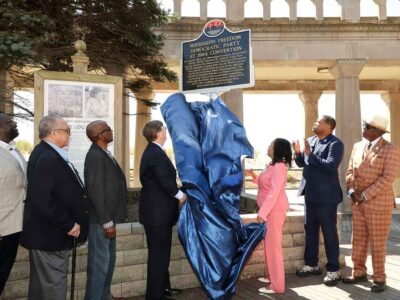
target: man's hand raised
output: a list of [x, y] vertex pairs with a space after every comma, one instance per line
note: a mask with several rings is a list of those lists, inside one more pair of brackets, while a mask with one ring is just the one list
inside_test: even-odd
[[299, 155], [300, 155], [301, 151], [300, 147], [299, 140], [294, 140], [292, 143], [293, 148], [296, 156]]

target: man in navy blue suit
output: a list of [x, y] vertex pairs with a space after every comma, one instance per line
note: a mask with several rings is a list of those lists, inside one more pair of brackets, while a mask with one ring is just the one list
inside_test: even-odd
[[304, 257], [305, 265], [296, 272], [297, 276], [304, 277], [312, 275], [321, 275], [322, 271], [318, 264], [319, 240], [319, 232], [321, 227], [323, 234], [327, 259], [326, 269], [327, 273], [323, 281], [327, 286], [335, 286], [341, 279], [339, 268], [339, 245], [337, 229], [337, 206], [342, 200], [342, 191], [340, 185], [338, 174], [338, 168], [342, 160], [344, 151], [344, 144], [336, 137], [332, 133], [336, 126], [336, 122], [334, 118], [324, 115], [315, 122], [312, 130], [316, 135], [304, 141], [304, 152], [300, 151], [299, 141], [293, 141], [296, 163], [299, 167], [303, 167], [303, 177], [300, 184], [299, 193], [305, 196], [305, 237], [306, 243]]

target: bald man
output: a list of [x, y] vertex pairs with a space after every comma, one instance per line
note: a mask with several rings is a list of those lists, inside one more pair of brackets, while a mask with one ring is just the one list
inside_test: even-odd
[[127, 299], [125, 298], [112, 297], [110, 288], [114, 271], [116, 256], [116, 224], [125, 221], [127, 212], [127, 192], [126, 179], [123, 172], [107, 147], [113, 140], [113, 132], [106, 122], [99, 120], [90, 123], [86, 129], [87, 137], [93, 142], [86, 156], [84, 172], [85, 184], [90, 201], [89, 218], [88, 252], [87, 275], [87, 281], [85, 299], [89, 300], [114, 299]]

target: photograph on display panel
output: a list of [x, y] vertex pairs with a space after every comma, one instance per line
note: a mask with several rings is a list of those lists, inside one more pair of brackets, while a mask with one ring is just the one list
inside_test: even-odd
[[83, 110], [83, 99], [82, 86], [78, 85], [51, 84], [50, 84], [48, 86], [48, 109], [49, 107], [48, 114], [51, 115], [58, 115], [62, 116], [66, 118], [81, 118]]

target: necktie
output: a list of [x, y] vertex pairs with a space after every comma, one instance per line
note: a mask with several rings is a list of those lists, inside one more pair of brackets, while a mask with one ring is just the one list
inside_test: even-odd
[[371, 148], [372, 144], [371, 142], [370, 142], [367, 147], [365, 147], [363, 155], [363, 159], [367, 156]]

